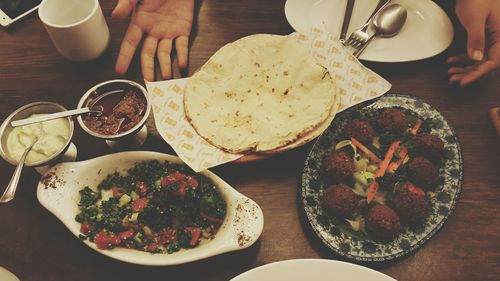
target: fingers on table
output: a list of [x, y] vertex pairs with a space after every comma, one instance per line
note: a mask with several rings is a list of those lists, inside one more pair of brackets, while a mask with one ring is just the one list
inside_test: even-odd
[[171, 79], [172, 77], [171, 55], [172, 47], [172, 40], [167, 38], [164, 38], [159, 42], [158, 47], [157, 54], [160, 66], [161, 73], [162, 79]]
[[479, 18], [474, 21], [469, 21], [465, 26], [467, 33], [467, 51], [469, 58], [475, 61], [480, 61], [483, 59], [485, 42], [485, 25], [486, 17], [484, 20]]
[[461, 65], [470, 64], [471, 62], [467, 54], [459, 54], [461, 55], [452, 56], [447, 59], [447, 64], [454, 65]]
[[188, 63], [188, 51], [189, 37], [185, 35], [181, 35], [175, 40], [175, 44], [179, 68], [184, 69], [187, 67]]
[[147, 36], [143, 43], [141, 55], [141, 67], [144, 79], [148, 81], [154, 81], [154, 64], [155, 56], [158, 44], [158, 39], [151, 36]]
[[142, 38], [143, 32], [139, 27], [134, 24], [130, 24], [121, 45], [120, 51], [117, 60], [115, 67], [115, 71], [119, 74], [125, 74], [129, 67], [130, 63], [139, 44]]
[[461, 74], [466, 73], [473, 69], [476, 66], [472, 65], [471, 66], [461, 67], [450, 67], [448, 71], [449, 76], [450, 75], [457, 74]]
[[496, 69], [497, 65], [494, 61], [490, 60], [489, 60], [477, 65], [473, 70], [464, 75], [464, 76], [461, 80], [461, 85], [462, 87], [466, 86], [482, 77]]
[[453, 84], [456, 83], [460, 83], [460, 87], [464, 87], [468, 85], [489, 73], [493, 71], [498, 67], [497, 63], [491, 60], [487, 60], [487, 61], [480, 63], [476, 65], [462, 68], [457, 67], [453, 67], [449, 69], [448, 73], [451, 74], [449, 81]]

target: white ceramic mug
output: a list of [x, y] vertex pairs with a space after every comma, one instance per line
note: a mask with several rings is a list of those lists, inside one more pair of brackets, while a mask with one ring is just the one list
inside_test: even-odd
[[55, 46], [60, 53], [69, 60], [76, 61], [90, 61], [102, 55], [106, 49], [109, 43], [109, 30], [105, 20], [100, 6], [98, 0], [43, 0], [38, 9], [39, 16]]

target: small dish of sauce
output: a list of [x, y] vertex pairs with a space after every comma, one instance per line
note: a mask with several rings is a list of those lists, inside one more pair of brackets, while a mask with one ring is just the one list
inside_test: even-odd
[[[35, 145], [31, 149], [26, 159], [26, 163], [30, 164], [44, 161], [50, 158], [64, 147], [71, 135], [70, 124], [67, 118], [61, 118], [57, 119], [23, 126], [14, 128], [7, 136], [6, 147], [8, 155], [18, 162], [26, 148], [36, 141]], [[29, 118], [47, 115], [45, 114], [32, 114]]]
[[129, 90], [127, 91], [120, 91], [112, 92], [102, 96], [89, 105], [90, 108], [98, 110], [102, 112], [99, 116], [88, 114], [83, 117], [84, 124], [91, 130], [97, 133], [105, 135], [113, 135], [125, 132], [131, 129], [139, 123], [144, 116], [146, 105], [146, 101], [142, 94], [138, 94], [135, 90]]
[[93, 110], [101, 111], [101, 114], [90, 114], [82, 115], [79, 120], [86, 131], [96, 136], [104, 138], [111, 138], [123, 135], [133, 130], [145, 122], [145, 118], [149, 111], [148, 109], [149, 105], [147, 98], [147, 92], [140, 86], [134, 85], [132, 81], [129, 83], [115, 80], [100, 84], [89, 90], [82, 98], [79, 107], [87, 106]]

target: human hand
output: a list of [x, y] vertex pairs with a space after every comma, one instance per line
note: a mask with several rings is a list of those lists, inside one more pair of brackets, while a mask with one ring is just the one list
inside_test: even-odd
[[500, 66], [500, 0], [456, 0], [456, 13], [461, 23], [467, 32], [467, 52], [468, 53], [448, 58], [447, 62], [450, 66], [448, 71], [450, 84], [458, 84], [463, 87], [492, 72]]
[[145, 37], [141, 52], [141, 68], [144, 79], [148, 81], [154, 81], [154, 64], [156, 55], [160, 64], [161, 76], [164, 80], [172, 78], [171, 52], [174, 40], [178, 61], [178, 66], [182, 69], [186, 68], [188, 63], [188, 44], [193, 20], [194, 0], [119, 0], [112, 14], [113, 18], [125, 18], [132, 13], [132, 17], [127, 31], [122, 42], [120, 50], [115, 67], [115, 71], [122, 75], [126, 73], [136, 50], [144, 34]]

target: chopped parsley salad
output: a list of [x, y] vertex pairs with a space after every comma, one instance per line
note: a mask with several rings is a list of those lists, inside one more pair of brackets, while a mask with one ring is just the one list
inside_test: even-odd
[[108, 175], [97, 187], [96, 191], [87, 186], [80, 190], [79, 212], [74, 219], [81, 224], [80, 239], [88, 239], [96, 244], [99, 249], [111, 249], [117, 247], [129, 248], [154, 253], [172, 253], [184, 248], [192, 248], [197, 246], [202, 239], [213, 239], [224, 219], [226, 212], [226, 204], [215, 186], [209, 179], [190, 170], [187, 166], [165, 162], [153, 161], [137, 162], [124, 176], [117, 173]]

